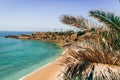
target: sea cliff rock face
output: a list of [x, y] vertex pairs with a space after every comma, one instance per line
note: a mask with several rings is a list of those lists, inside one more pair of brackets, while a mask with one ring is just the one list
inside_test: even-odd
[[65, 31], [67, 32], [37, 32], [30, 34], [21, 34], [20, 36], [12, 35], [5, 36], [5, 38], [12, 38], [17, 39], [32, 40], [38, 40], [47, 41], [61, 43], [59, 44], [63, 45], [67, 44], [68, 46], [68, 44], [79, 40], [79, 36], [81, 36], [81, 34], [77, 32], [69, 31]]

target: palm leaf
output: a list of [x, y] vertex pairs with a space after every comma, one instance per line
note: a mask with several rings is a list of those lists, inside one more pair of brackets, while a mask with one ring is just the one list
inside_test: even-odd
[[[114, 52], [113, 51], [107, 52], [106, 49], [100, 50], [96, 48], [98, 47], [92, 47], [90, 48], [84, 48], [87, 50], [81, 50], [77, 52], [72, 49], [70, 49], [69, 48], [68, 53], [67, 55], [69, 54], [71, 56], [64, 56], [65, 57], [63, 61], [62, 59], [62, 63], [67, 64], [69, 64], [64, 71], [65, 71], [64, 74], [64, 80], [108, 80], [106, 79], [111, 80], [119, 80], [120, 78], [120, 57], [119, 53], [118, 55], [113, 55]], [[77, 79], [78, 78], [80, 79]]]
[[112, 13], [102, 11], [98, 10], [93, 10], [91, 11], [90, 12], [90, 16], [92, 16], [96, 18], [101, 22], [105, 23], [108, 27], [117, 31], [120, 32], [120, 17], [115, 15]]
[[82, 17], [75, 16], [77, 17], [74, 16], [64, 15], [63, 15], [60, 19], [61, 22], [68, 25], [74, 26], [83, 30], [87, 30], [85, 29], [89, 30], [93, 28], [97, 28], [100, 27], [100, 26]]
[[65, 75], [64, 80], [120, 80], [120, 67], [118, 66], [105, 64], [97, 63], [84, 63], [81, 67], [81, 64], [77, 64], [79, 63], [75, 64], [73, 67], [73, 65], [68, 67], [69, 68], [66, 68], [67, 73]]

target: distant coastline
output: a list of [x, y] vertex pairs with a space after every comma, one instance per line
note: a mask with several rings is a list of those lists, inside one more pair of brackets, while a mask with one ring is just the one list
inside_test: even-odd
[[0, 31], [0, 37], [4, 37], [8, 35], [13, 35], [20, 36], [22, 34], [30, 34], [34, 32], [32, 31]]
[[25, 33], [17, 35], [12, 34], [14, 35], [9, 34], [4, 37], [7, 38], [12, 38], [16, 39], [31, 40], [37, 40], [49, 42], [54, 42], [58, 44], [63, 47], [66, 47], [71, 45], [75, 42], [79, 41], [80, 40], [80, 36], [84, 34], [84, 32], [78, 31], [80, 32], [76, 32], [69, 30], [70, 31], [58, 32], [35, 32], [27, 34]]

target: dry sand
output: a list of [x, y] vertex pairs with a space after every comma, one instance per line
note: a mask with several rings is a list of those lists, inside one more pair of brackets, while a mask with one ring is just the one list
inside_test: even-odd
[[41, 69], [30, 75], [23, 79], [26, 80], [58, 80], [58, 75], [59, 75], [61, 71], [64, 67], [60, 65], [57, 65], [56, 62], [53, 63]]

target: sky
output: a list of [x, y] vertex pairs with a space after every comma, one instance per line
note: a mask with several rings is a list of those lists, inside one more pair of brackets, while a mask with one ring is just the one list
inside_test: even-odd
[[115, 13], [118, 15], [120, 15], [120, 4], [119, 0], [0, 0], [0, 31], [39, 31], [43, 30], [58, 29], [69, 29], [69, 26], [61, 23], [59, 18], [63, 15], [67, 15], [80, 16], [89, 17], [89, 11], [92, 10], [103, 10]]

